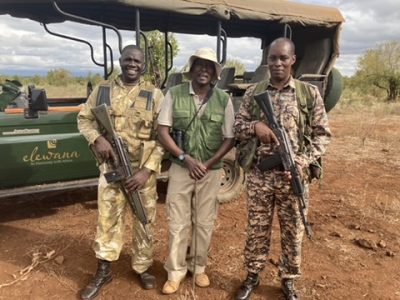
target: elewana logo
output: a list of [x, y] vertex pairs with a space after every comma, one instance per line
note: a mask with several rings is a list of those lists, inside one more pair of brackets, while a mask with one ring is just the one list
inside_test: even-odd
[[29, 154], [23, 156], [22, 160], [31, 164], [32, 165], [51, 164], [62, 163], [66, 163], [73, 162], [73, 160], [79, 158], [80, 154], [76, 150], [70, 151], [58, 151], [56, 150], [58, 142], [56, 139], [51, 139], [46, 142], [47, 149], [43, 151], [39, 148], [44, 148], [36, 145]]
[[50, 149], [55, 149], [57, 146], [57, 140], [55, 139], [51, 139], [53, 140], [48, 140], [47, 143], [47, 148]]

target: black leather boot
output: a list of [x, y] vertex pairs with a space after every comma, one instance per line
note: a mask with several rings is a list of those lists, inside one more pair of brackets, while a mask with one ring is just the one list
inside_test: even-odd
[[239, 289], [236, 294], [236, 300], [245, 300], [249, 299], [250, 295], [255, 288], [259, 285], [259, 277], [257, 273], [251, 273], [249, 272], [245, 280]]
[[282, 289], [285, 299], [286, 300], [298, 300], [300, 299], [297, 294], [294, 285], [294, 280], [292, 279], [282, 279], [281, 283], [282, 285]]
[[156, 280], [155, 276], [151, 274], [147, 271], [144, 272], [140, 274], [139, 274], [141, 282], [143, 289], [147, 289], [146, 290], [150, 289], [154, 289], [156, 285]]
[[90, 300], [96, 297], [100, 290], [102, 286], [110, 282], [111, 282], [112, 278], [111, 273], [111, 262], [104, 260], [98, 260], [98, 267], [96, 273], [90, 282], [86, 287], [81, 293], [81, 299], [84, 300]]

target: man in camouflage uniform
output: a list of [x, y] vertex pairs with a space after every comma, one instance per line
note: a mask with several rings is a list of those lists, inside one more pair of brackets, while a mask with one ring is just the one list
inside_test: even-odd
[[[299, 299], [294, 286], [294, 280], [300, 276], [301, 250], [304, 229], [297, 200], [293, 193], [290, 181], [290, 172], [284, 172], [282, 165], [267, 171], [260, 171], [256, 166], [260, 161], [269, 157], [277, 151], [278, 140], [267, 125], [267, 120], [263, 114], [259, 117], [254, 116], [254, 105], [257, 105], [253, 97], [257, 84], [247, 90], [235, 121], [235, 136], [240, 141], [249, 140], [254, 137], [258, 137], [259, 143], [255, 153], [253, 168], [249, 172], [247, 179], [248, 207], [248, 218], [247, 239], [244, 252], [245, 262], [245, 267], [248, 273], [236, 295], [236, 299], [249, 299], [251, 293], [259, 284], [259, 273], [264, 269], [270, 248], [271, 232], [274, 211], [276, 207], [281, 233], [281, 254], [279, 268], [283, 292], [286, 299]], [[271, 43], [267, 59], [271, 77], [265, 86], [273, 105], [276, 118], [278, 122], [287, 133], [294, 154], [294, 159], [303, 180], [305, 192], [306, 206], [308, 206], [308, 183], [306, 179], [306, 171], [311, 163], [323, 155], [330, 140], [331, 135], [328, 125], [328, 120], [322, 99], [317, 88], [309, 85], [313, 99], [312, 118], [309, 130], [312, 140], [309, 147], [300, 152], [300, 115], [298, 102], [296, 98], [295, 82], [291, 75], [291, 69], [295, 61], [295, 55], [294, 44], [289, 39], [279, 38]]]
[[[88, 141], [98, 156], [106, 162], [99, 166], [101, 174], [99, 179], [98, 194], [98, 220], [97, 231], [93, 248], [98, 259], [98, 268], [94, 277], [81, 294], [81, 299], [92, 299], [96, 296], [103, 285], [111, 281], [111, 262], [118, 260], [123, 244], [124, 218], [125, 209], [128, 205], [120, 186], [116, 183], [107, 183], [103, 174], [110, 169], [108, 162], [114, 160], [115, 155], [110, 144], [103, 136], [103, 132], [91, 111], [93, 107], [106, 102], [116, 132], [123, 140], [127, 147], [133, 170], [134, 175], [125, 181], [125, 188], [131, 192], [138, 191], [150, 223], [146, 225], [149, 236], [147, 240], [145, 229], [136, 216], [133, 216], [133, 241], [131, 267], [139, 275], [143, 288], [150, 289], [155, 287], [155, 277], [147, 271], [152, 264], [154, 248], [153, 241], [153, 234], [156, 211], [156, 175], [159, 171], [164, 149], [155, 140], [157, 118], [163, 93], [148, 82], [144, 81], [140, 77], [144, 67], [144, 55], [141, 49], [130, 44], [123, 49], [120, 60], [122, 74], [115, 79], [100, 83], [94, 90], [78, 115], [78, 126], [80, 131]], [[108, 96], [104, 97], [105, 92]]]

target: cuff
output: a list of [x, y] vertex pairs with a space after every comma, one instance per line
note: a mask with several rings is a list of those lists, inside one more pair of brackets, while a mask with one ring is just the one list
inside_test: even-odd
[[93, 145], [96, 139], [100, 136], [101, 136], [101, 134], [97, 132], [92, 132], [94, 133], [89, 134], [87, 138], [87, 139], [89, 143], [89, 145]]

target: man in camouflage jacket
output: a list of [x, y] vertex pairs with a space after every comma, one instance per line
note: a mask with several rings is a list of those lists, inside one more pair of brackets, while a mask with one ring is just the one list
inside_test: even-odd
[[[259, 284], [259, 273], [264, 269], [270, 248], [271, 234], [273, 215], [276, 208], [280, 226], [281, 235], [281, 254], [279, 268], [283, 292], [286, 299], [300, 299], [294, 287], [294, 280], [300, 276], [301, 250], [304, 229], [297, 200], [293, 193], [290, 181], [290, 173], [283, 170], [282, 165], [264, 172], [256, 167], [257, 163], [276, 152], [278, 142], [268, 125], [264, 115], [257, 117], [253, 114], [255, 102], [253, 96], [256, 84], [247, 90], [235, 121], [235, 136], [238, 141], [245, 141], [257, 137], [259, 142], [255, 155], [253, 168], [249, 171], [247, 179], [248, 207], [248, 217], [247, 238], [244, 253], [247, 276], [236, 295], [236, 299], [248, 299], [251, 293]], [[313, 102], [311, 125], [308, 129], [312, 140], [309, 147], [300, 150], [300, 115], [294, 80], [291, 75], [292, 67], [295, 62], [295, 48], [291, 40], [284, 38], [279, 38], [271, 43], [267, 59], [271, 77], [266, 89], [272, 102], [277, 121], [287, 133], [293, 151], [296, 164], [303, 179], [305, 194], [306, 207], [308, 207], [308, 183], [306, 179], [306, 171], [311, 163], [323, 155], [330, 140], [331, 135], [328, 125], [328, 120], [323, 101], [317, 88], [310, 85]]]
[[[160, 166], [163, 155], [163, 149], [155, 139], [157, 119], [163, 95], [161, 91], [140, 78], [144, 65], [144, 55], [141, 49], [130, 44], [123, 49], [120, 60], [122, 74], [115, 79], [100, 83], [91, 94], [78, 115], [78, 125], [79, 129], [97, 154], [105, 162], [112, 160], [115, 155], [110, 144], [103, 135], [103, 132], [90, 109], [105, 101], [101, 94], [108, 93], [108, 108], [116, 134], [120, 136], [126, 145], [133, 170], [134, 175], [126, 180], [125, 188], [131, 192], [138, 191], [150, 223], [146, 225], [149, 235], [147, 240], [145, 229], [134, 214], [133, 219], [133, 241], [131, 267], [139, 275], [143, 288], [150, 289], [155, 287], [155, 277], [147, 271], [152, 264], [154, 248], [153, 241], [153, 226], [155, 220], [157, 195], [156, 190], [156, 175], [160, 170]], [[104, 163], [99, 166], [101, 175], [99, 179], [98, 194], [98, 220], [97, 231], [93, 248], [98, 259], [98, 268], [94, 277], [81, 294], [81, 299], [93, 299], [98, 293], [103, 285], [111, 281], [111, 262], [118, 259], [123, 245], [124, 217], [125, 210], [128, 205], [120, 186], [116, 183], [107, 183], [103, 174], [110, 169], [108, 163]]]

